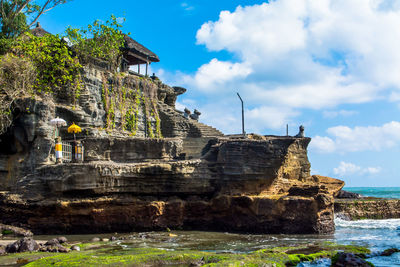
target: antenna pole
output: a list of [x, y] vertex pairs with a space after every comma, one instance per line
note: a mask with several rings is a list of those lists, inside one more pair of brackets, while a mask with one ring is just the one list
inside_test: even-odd
[[244, 103], [239, 93], [237, 93], [238, 96], [241, 102], [242, 114], [242, 132], [244, 139], [245, 137], [246, 133], [245, 135], [244, 120]]

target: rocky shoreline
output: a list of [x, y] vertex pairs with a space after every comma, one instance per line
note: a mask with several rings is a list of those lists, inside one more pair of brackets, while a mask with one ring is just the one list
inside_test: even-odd
[[[24, 238], [9, 244], [5, 247], [0, 246], [0, 265], [10, 265], [14, 264], [30, 266], [51, 266], [61, 262], [69, 266], [78, 266], [111, 265], [115, 264], [149, 266], [173, 265], [186, 266], [205, 266], [250, 265], [295, 266], [301, 262], [312, 262], [324, 259], [331, 259], [332, 266], [348, 266], [350, 262], [356, 263], [360, 266], [371, 266], [366, 260], [371, 252], [366, 248], [358, 246], [339, 245], [332, 243], [325, 243], [321, 245], [302, 245], [286, 247], [277, 247], [258, 250], [243, 254], [206, 252], [198, 250], [167, 250], [151, 248], [127, 248], [125, 244], [129, 244], [129, 236], [117, 238], [103, 239], [96, 238], [82, 243], [69, 243], [65, 237], [54, 238], [45, 242], [37, 242], [31, 238]], [[177, 235], [172, 233], [164, 233], [167, 242], [173, 242]], [[394, 249], [381, 252], [384, 257], [399, 251]], [[144, 239], [151, 238], [151, 234], [143, 237]]]
[[375, 219], [395, 219], [400, 218], [400, 199], [386, 199], [382, 198], [364, 197], [360, 196], [356, 198], [347, 198], [335, 199], [334, 209], [335, 211], [335, 215], [347, 220]]

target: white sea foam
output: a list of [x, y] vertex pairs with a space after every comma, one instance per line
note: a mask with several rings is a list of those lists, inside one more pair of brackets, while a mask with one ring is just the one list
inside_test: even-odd
[[356, 220], [354, 221], [344, 220], [340, 218], [335, 218], [335, 224], [337, 228], [341, 227], [342, 228], [347, 228], [368, 229], [386, 229], [395, 230], [399, 228], [400, 228], [400, 219], [396, 219], [374, 220]]

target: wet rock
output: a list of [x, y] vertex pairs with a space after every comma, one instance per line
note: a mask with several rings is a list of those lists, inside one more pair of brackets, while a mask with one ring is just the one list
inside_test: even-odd
[[335, 213], [344, 215], [352, 220], [367, 219], [385, 219], [400, 218], [400, 199], [358, 199], [354, 200], [350, 199], [336, 199], [334, 205]]
[[199, 260], [195, 262], [190, 263], [190, 265], [188, 266], [192, 267], [196, 267], [203, 266], [205, 264], [204, 257]]
[[33, 236], [33, 233], [29, 230], [19, 227], [17, 227], [9, 225], [1, 224], [0, 222], [0, 235], [1, 237], [1, 233], [6, 232], [4, 233], [9, 233], [16, 236], [30, 237]]
[[61, 245], [57, 246], [57, 252], [62, 253], [68, 253], [69, 251], [69, 249]]
[[380, 255], [381, 256], [390, 256], [395, 253], [400, 252], [400, 249], [394, 248], [389, 248], [391, 249], [387, 249], [383, 251]]
[[18, 258], [16, 262], [18, 266], [24, 265], [30, 262], [29, 261], [28, 259]]
[[58, 237], [57, 239], [60, 244], [63, 244], [69, 241], [67, 239], [66, 237]]
[[332, 267], [370, 267], [371, 265], [366, 261], [360, 257], [350, 253], [338, 252], [332, 259]]
[[360, 199], [362, 196], [360, 194], [346, 191], [344, 190], [340, 190], [338, 196], [337, 194], [336, 198], [343, 199]]
[[101, 241], [106, 242], [108, 242], [111, 241], [107, 238], [102, 238]]
[[93, 237], [91, 241], [94, 242], [99, 242], [102, 240], [100, 238], [96, 237], [94, 237], [94, 239]]
[[75, 251], [80, 251], [81, 250], [79, 246], [78, 245], [75, 245], [71, 246], [70, 250]]
[[56, 246], [60, 244], [58, 239], [56, 238], [49, 240], [43, 245], [48, 246]]
[[146, 233], [139, 233], [139, 238], [140, 238], [144, 239], [149, 238], [149, 235]]
[[24, 238], [19, 240], [6, 246], [6, 252], [8, 253], [27, 252], [37, 251], [39, 250], [39, 246], [37, 242], [31, 238], [26, 237]]

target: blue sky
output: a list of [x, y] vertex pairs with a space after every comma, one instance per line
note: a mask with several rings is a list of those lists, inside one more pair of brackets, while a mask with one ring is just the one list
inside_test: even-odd
[[276, 0], [269, 3], [264, 1], [205, 0], [131, 1], [76, 0], [58, 7], [41, 17], [40, 22], [45, 29], [53, 33], [62, 33], [67, 26], [83, 27], [96, 19], [105, 20], [112, 14], [118, 17], [125, 17], [124, 31], [159, 55], [161, 62], [151, 65], [151, 70], [167, 84], [184, 86], [189, 91], [178, 99], [177, 108], [197, 108], [202, 112], [201, 121], [214, 126], [227, 133], [237, 133], [241, 132], [240, 103], [235, 93], [239, 91], [246, 104], [246, 131], [262, 134], [285, 134], [285, 125], [289, 124], [290, 134], [295, 135], [300, 124], [306, 127], [306, 135], [313, 138], [309, 148], [309, 156], [313, 173], [343, 179], [348, 186], [399, 186], [400, 108], [400, 1], [390, 0]]

